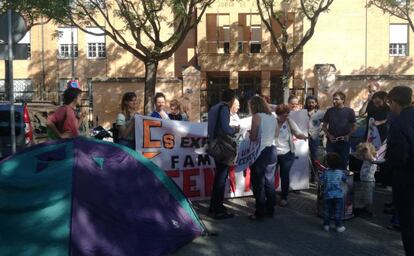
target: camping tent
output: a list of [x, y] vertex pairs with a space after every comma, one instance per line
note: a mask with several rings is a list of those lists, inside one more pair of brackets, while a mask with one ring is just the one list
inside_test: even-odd
[[84, 138], [54, 141], [33, 146], [0, 162], [0, 255], [43, 255], [160, 255], [164, 255], [181, 247], [203, 233], [204, 229], [198, 217], [181, 191], [169, 177], [153, 163], [134, 151], [116, 144]]

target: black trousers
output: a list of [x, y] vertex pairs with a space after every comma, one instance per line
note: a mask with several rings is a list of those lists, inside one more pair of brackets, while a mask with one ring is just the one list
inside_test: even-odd
[[405, 252], [407, 256], [414, 256], [414, 187], [406, 185], [404, 186], [398, 185], [394, 183], [393, 190], [393, 197], [396, 208], [397, 214], [399, 218], [400, 222], [401, 234]]

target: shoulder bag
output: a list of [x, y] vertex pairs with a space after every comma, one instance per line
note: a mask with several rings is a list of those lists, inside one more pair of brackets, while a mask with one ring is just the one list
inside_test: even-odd
[[[237, 153], [237, 144], [230, 135], [226, 134], [220, 129], [221, 125], [220, 115], [222, 106], [220, 106], [218, 112], [214, 133], [216, 137], [210, 140], [207, 146], [207, 153], [211, 156], [218, 162], [224, 164], [228, 166], [233, 166]], [[219, 125], [220, 123], [220, 127], [218, 127]]]

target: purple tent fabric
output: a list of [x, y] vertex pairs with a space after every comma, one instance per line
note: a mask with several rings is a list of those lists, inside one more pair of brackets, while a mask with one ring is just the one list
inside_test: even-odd
[[[20, 157], [27, 158], [27, 154], [33, 154], [37, 162], [33, 167], [31, 179], [50, 174], [54, 177], [58, 177], [60, 171], [64, 172], [68, 168], [72, 168], [71, 173], [72, 180], [68, 187], [70, 197], [64, 197], [69, 200], [70, 212], [66, 215], [70, 217], [67, 237], [68, 245], [62, 242], [62, 246], [67, 246], [68, 255], [90, 256], [95, 255], [121, 256], [140, 255], [165, 255], [177, 249], [201, 235], [204, 229], [193, 209], [181, 191], [167, 175], [153, 163], [134, 151], [122, 146], [105, 142], [82, 138], [70, 140], [59, 141], [34, 147], [19, 154]], [[31, 228], [20, 225], [22, 229], [16, 234], [23, 234]], [[31, 255], [26, 253], [21, 253], [16, 245], [15, 255]], [[56, 232], [52, 229], [48, 225], [48, 232]], [[17, 161], [13, 157], [6, 161]], [[47, 223], [47, 218], [40, 220]], [[17, 169], [12, 171], [19, 172], [17, 164]], [[14, 239], [21, 239], [22, 235]], [[63, 170], [58, 170], [60, 165]], [[60, 249], [65, 252], [65, 247]], [[54, 182], [53, 178], [48, 182]]]

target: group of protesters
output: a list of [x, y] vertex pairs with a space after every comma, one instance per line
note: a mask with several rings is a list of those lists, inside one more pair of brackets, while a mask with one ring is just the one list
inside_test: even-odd
[[[288, 195], [290, 186], [290, 170], [295, 160], [295, 139], [308, 140], [311, 163], [319, 158], [323, 134], [325, 139], [325, 162], [327, 169], [321, 177], [312, 177], [320, 180], [324, 185], [324, 216], [323, 229], [330, 230], [330, 218], [335, 217], [336, 231], [343, 232], [346, 228], [342, 225], [343, 203], [342, 183], [346, 181], [345, 172], [348, 168], [350, 156], [350, 138], [357, 128], [356, 123], [355, 110], [345, 106], [346, 95], [339, 91], [332, 95], [333, 106], [325, 111], [319, 108], [318, 99], [314, 96], [305, 97], [304, 105], [309, 117], [309, 129], [305, 132], [301, 131], [296, 123], [289, 116], [290, 112], [300, 110], [299, 99], [295, 96], [289, 97], [288, 104], [273, 105], [268, 103], [267, 98], [257, 94], [251, 97], [248, 104], [252, 118], [249, 139], [253, 142], [260, 140], [260, 154], [250, 167], [253, 194], [256, 202], [255, 212], [248, 218], [253, 221], [263, 221], [274, 216], [276, 203], [275, 178], [275, 171], [279, 170], [281, 182], [281, 198], [278, 204], [282, 207], [288, 205]], [[414, 255], [414, 108], [412, 104], [412, 90], [406, 86], [397, 86], [387, 92], [379, 90], [379, 83], [368, 83], [369, 96], [359, 111], [360, 116], [367, 114], [367, 121], [372, 119], [373, 124], [378, 130], [381, 142], [388, 143], [384, 163], [378, 161], [367, 131], [364, 139], [367, 143], [359, 145], [353, 156], [364, 160], [359, 174], [363, 190], [364, 204], [359, 210], [372, 215], [373, 195], [377, 165], [380, 165], [382, 183], [393, 186], [393, 200], [391, 205], [399, 221], [404, 245], [407, 255]], [[233, 136], [240, 131], [238, 112], [240, 105], [234, 90], [226, 89], [222, 93], [220, 102], [210, 108], [208, 115], [208, 137], [210, 142], [223, 134]], [[48, 118], [48, 126], [58, 139], [79, 136], [79, 118], [74, 110], [80, 99], [80, 90], [78, 86], [69, 85], [63, 96], [64, 105]], [[131, 148], [135, 148], [134, 121], [137, 105], [137, 95], [133, 92], [128, 92], [123, 95], [116, 123], [118, 129], [119, 143]], [[230, 166], [222, 161], [215, 160], [215, 174], [209, 212], [216, 219], [226, 219], [235, 216], [223, 205], [226, 183]], [[166, 97], [163, 93], [156, 93], [154, 100], [154, 111], [149, 115], [155, 118], [188, 121], [187, 109], [182, 109], [179, 100], [172, 100], [169, 104], [169, 112], [165, 111]]]
[[[361, 115], [367, 114], [367, 130], [364, 140], [356, 148], [355, 152], [351, 153], [351, 135], [357, 130], [355, 110], [345, 106], [346, 95], [342, 92], [337, 92], [332, 95], [333, 106], [325, 111], [319, 109], [317, 97], [311, 96], [307, 97], [304, 105], [309, 117], [309, 130], [307, 134], [300, 131], [295, 122], [289, 118], [289, 112], [299, 110], [298, 97], [290, 96], [288, 105], [282, 104], [276, 106], [266, 103], [266, 98], [256, 95], [250, 99], [249, 106], [252, 119], [250, 134], [250, 141], [260, 140], [260, 154], [254, 163], [250, 166], [253, 192], [256, 201], [254, 214], [249, 216], [249, 220], [260, 221], [273, 217], [276, 198], [274, 183], [275, 171], [278, 165], [281, 181], [281, 195], [280, 206], [286, 206], [289, 187], [289, 172], [295, 157], [293, 138], [309, 140], [310, 158], [316, 160], [321, 147], [321, 135], [324, 134], [326, 139], [325, 146], [327, 171], [319, 178], [324, 185], [324, 216], [323, 229], [330, 230], [329, 220], [334, 216], [337, 232], [343, 232], [346, 228], [342, 225], [343, 203], [342, 183], [346, 181], [345, 171], [348, 170], [350, 155], [363, 161], [359, 173], [363, 206], [358, 211], [371, 217], [376, 173], [380, 168], [381, 182], [393, 186], [393, 200], [391, 207], [395, 208], [396, 215], [399, 220], [404, 245], [407, 255], [412, 255], [414, 242], [414, 111], [412, 104], [412, 90], [406, 86], [396, 86], [388, 92], [380, 91], [378, 83], [368, 83], [369, 94], [360, 111]], [[233, 90], [225, 90], [222, 95], [221, 102], [211, 108], [209, 112], [208, 137], [214, 140], [221, 132], [233, 136], [240, 128], [231, 122], [233, 105], [237, 100]], [[226, 182], [229, 166], [216, 161], [216, 172], [209, 212], [217, 219], [231, 218], [235, 215], [228, 211], [223, 203]], [[384, 160], [380, 160], [368, 132], [370, 122], [378, 131], [381, 143], [387, 142], [387, 150]], [[277, 116], [272, 115], [273, 109]]]

